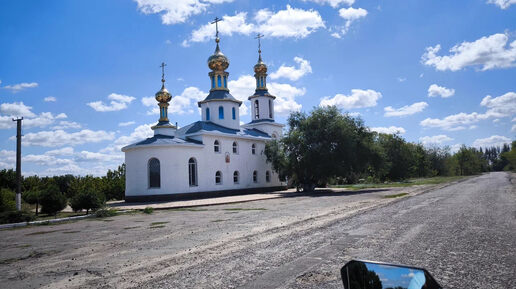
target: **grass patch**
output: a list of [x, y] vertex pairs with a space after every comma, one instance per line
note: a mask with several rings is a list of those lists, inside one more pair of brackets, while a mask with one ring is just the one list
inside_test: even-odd
[[125, 227], [122, 229], [126, 230], [129, 230], [133, 229], [140, 228], [140, 226], [134, 226], [130, 227]]
[[156, 225], [158, 226], [153, 226], [149, 227], [150, 229], [161, 228], [165, 227], [165, 225]]
[[19, 244], [21, 245], [17, 245], [16, 248], [27, 248], [33, 246], [29, 244]]
[[408, 187], [418, 185], [426, 185], [439, 184], [449, 182], [451, 182], [465, 178], [465, 176], [454, 176], [450, 177], [442, 177], [422, 178], [410, 179], [405, 181], [399, 182], [378, 183], [372, 184], [360, 184], [340, 185], [330, 186], [330, 188], [344, 188], [352, 190], [357, 190], [373, 188], [381, 188], [404, 187]]
[[383, 198], [396, 198], [401, 197], [409, 194], [407, 193], [400, 193], [398, 194], [394, 194], [383, 196]]
[[37, 235], [41, 235], [55, 232], [62, 231], [64, 230], [60, 229], [59, 230], [55, 230], [43, 231], [39, 231], [31, 233], [25, 234], [26, 236]]
[[170, 222], [166, 221], [164, 222], [154, 222], [149, 225], [151, 226], [156, 226], [166, 224]]
[[143, 220], [136, 220], [133, 222], [141, 223], [142, 222], [146, 222]]
[[38, 216], [37, 215], [35, 220], [38, 221], [55, 219], [79, 216], [85, 215], [84, 213], [68, 212], [58, 212], [56, 216], [52, 215], [40, 214]]
[[82, 231], [66, 231], [62, 233], [65, 234], [69, 234], [78, 233]]
[[211, 221], [212, 222], [221, 222], [231, 220], [229, 219], [218, 219]]
[[103, 218], [115, 216], [117, 215], [117, 211], [113, 209], [104, 208], [96, 211], [95, 214], [97, 218]]
[[154, 212], [154, 208], [150, 207], [147, 207], [143, 209], [143, 213], [146, 214], [152, 214]]
[[229, 211], [255, 211], [268, 210], [265, 208], [226, 208], [228, 209], [224, 209], [222, 210]]
[[115, 220], [109, 219], [105, 219], [101, 221], [107, 222], [111, 222]]

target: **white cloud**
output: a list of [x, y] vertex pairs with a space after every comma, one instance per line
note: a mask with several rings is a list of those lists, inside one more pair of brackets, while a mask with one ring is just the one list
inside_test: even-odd
[[516, 92], [509, 92], [501, 96], [493, 98], [489, 95], [483, 98], [481, 102], [481, 106], [484, 106], [488, 108], [486, 114], [490, 117], [506, 117], [511, 116], [516, 114]]
[[283, 37], [304, 38], [306, 37], [320, 28], [324, 28], [325, 26], [321, 16], [318, 11], [312, 9], [308, 10], [293, 8], [289, 5], [287, 5], [286, 10], [281, 10], [275, 13], [273, 13], [267, 9], [259, 10], [255, 18], [258, 24], [257, 31], [267, 36], [276, 37]]
[[512, 132], [516, 132], [516, 124], [512, 126], [511, 131]]
[[40, 155], [29, 154], [22, 157], [22, 161], [27, 162], [35, 163], [41, 165], [47, 166], [64, 165], [69, 165], [73, 163], [73, 160], [69, 159], [64, 159], [56, 158], [56, 157], [52, 155], [48, 155], [44, 154]]
[[14, 150], [10, 151], [2, 149], [1, 151], [0, 149], [0, 167], [1, 169], [8, 168], [13, 168], [15, 165], [16, 157], [16, 153]]
[[384, 112], [384, 116], [388, 117], [399, 116], [406, 116], [415, 114], [424, 110], [428, 105], [426, 102], [418, 102], [411, 105], [407, 105], [402, 107], [398, 109], [396, 109], [390, 106], [384, 108], [385, 114]]
[[498, 6], [502, 9], [506, 9], [513, 4], [516, 4], [516, 0], [488, 0], [487, 3], [494, 4]]
[[404, 82], [408, 79], [405, 78], [399, 77], [397, 78], [398, 82]]
[[454, 139], [445, 135], [436, 135], [434, 136], [428, 136], [420, 137], [419, 140], [420, 141], [425, 145], [439, 145], [445, 142], [451, 141]]
[[438, 70], [443, 71], [448, 70], [453, 71], [457, 71], [469, 66], [481, 66], [483, 71], [498, 68], [508, 68], [516, 65], [516, 41], [514, 41], [507, 46], [508, 39], [507, 35], [498, 33], [487, 37], [483, 37], [473, 42], [464, 42], [454, 46], [449, 51], [452, 53], [450, 55], [440, 56], [437, 55], [441, 48], [439, 44], [433, 47], [427, 47], [421, 59], [424, 64], [429, 66], [433, 66]]
[[361, 18], [366, 17], [368, 13], [368, 11], [362, 8], [356, 8], [351, 7], [347, 8], [342, 8], [339, 10], [339, 14], [341, 18], [345, 19], [346, 21], [344, 26], [340, 28], [340, 34], [343, 35], [347, 33], [352, 23], [356, 21]]
[[121, 122], [117, 125], [122, 127], [129, 126], [135, 124], [135, 121], [130, 121], [126, 122]]
[[137, 6], [140, 11], [145, 14], [161, 14], [162, 23], [168, 25], [185, 22], [190, 17], [202, 13], [213, 4], [220, 4], [226, 2], [231, 2], [234, 0], [134, 0], [137, 2]]
[[45, 155], [54, 156], [70, 156], [74, 154], [74, 149], [71, 147], [63, 147], [63, 148], [47, 151], [44, 153]]
[[443, 98], [447, 98], [453, 96], [455, 92], [455, 89], [443, 87], [436, 84], [432, 84], [428, 89], [428, 96], [431, 97], [441, 96]]
[[[194, 113], [196, 109], [197, 102], [205, 98], [209, 94], [202, 91], [196, 87], [186, 87], [180, 95], [173, 96], [169, 104], [168, 111], [169, 114], [177, 114], [181, 115]], [[159, 109], [158, 104], [154, 97], [143, 97], [141, 101], [143, 105], [149, 107], [153, 108], [146, 113], [149, 115], [159, 115]]]
[[114, 161], [123, 162], [124, 160], [124, 155], [122, 154], [109, 154], [97, 152], [81, 151], [81, 152], [76, 154], [75, 157], [75, 161], [82, 162], [110, 162]]
[[391, 126], [389, 127], [371, 127], [370, 130], [373, 131], [380, 133], [387, 134], [405, 134], [406, 132], [406, 130], [402, 127]]
[[294, 61], [300, 66], [297, 68], [293, 66], [285, 66], [283, 63], [276, 72], [274, 72], [270, 75], [271, 79], [286, 78], [292, 81], [296, 81], [308, 73], [312, 73], [312, 69], [309, 61], [304, 59], [300, 57], [294, 57]]
[[[235, 33], [239, 34], [248, 35], [252, 33], [255, 29], [254, 24], [250, 24], [246, 23], [247, 12], [241, 12], [231, 16], [225, 15], [221, 18], [224, 20], [218, 23], [219, 29], [219, 34], [222, 35], [231, 36]], [[208, 23], [193, 31], [189, 39], [183, 42], [183, 46], [188, 46], [190, 42], [204, 42], [209, 40], [213, 38], [215, 34], [215, 25]]]
[[100, 101], [98, 101], [87, 103], [88, 106], [92, 107], [95, 111], [102, 112], [119, 111], [127, 108], [127, 105], [131, 103], [135, 98], [131, 96], [121, 95], [122, 94], [111, 93], [107, 98], [111, 100], [109, 105], [104, 104], [104, 102]]
[[16, 102], [12, 103], [4, 103], [0, 104], [0, 113], [12, 117], [35, 117], [36, 115], [31, 111], [32, 107], [24, 105], [23, 101], [18, 103]]
[[342, 4], [347, 4], [345, 5], [352, 6], [350, 5], [354, 4], [355, 0], [302, 0], [305, 2], [309, 1], [312, 2], [322, 5], [327, 4], [334, 8], [336, 8]]
[[116, 152], [120, 153], [120, 149], [124, 146], [131, 144], [137, 141], [140, 141], [153, 136], [154, 134], [151, 128], [152, 124], [143, 124], [145, 125], [140, 125], [135, 128], [131, 134], [126, 136], [122, 136], [116, 139], [114, 143], [114, 147], [110, 147], [107, 149], [99, 151], [105, 153], [108, 152]]
[[[23, 141], [23, 145], [30, 146], [57, 147], [62, 146], [72, 146], [87, 143], [95, 143], [114, 139], [114, 133], [101, 130], [97, 131], [94, 131], [87, 129], [76, 132], [68, 133], [63, 130], [47, 131], [41, 131], [34, 133], [28, 133], [24, 135]], [[14, 137], [10, 138], [14, 140]]]
[[228, 84], [228, 88], [230, 88], [230, 93], [237, 99], [243, 102], [240, 107], [239, 112], [240, 116], [244, 116], [248, 114], [249, 109], [247, 105], [247, 101], [249, 96], [251, 96], [254, 92], [254, 88], [256, 85], [256, 81], [254, 77], [250, 75], [241, 75], [238, 79], [229, 81]]
[[477, 139], [473, 142], [473, 147], [489, 147], [496, 146], [494, 147], [500, 146], [500, 148], [504, 144], [509, 144], [511, 143], [511, 139], [504, 136], [494, 135], [492, 136], [487, 138]]
[[320, 102], [320, 106], [329, 106], [334, 105], [342, 109], [348, 109], [369, 107], [373, 107], [377, 105], [377, 101], [382, 97], [381, 93], [370, 89], [366, 90], [358, 89], [351, 89], [351, 95], [336, 94], [335, 96], [331, 98], [328, 96], [323, 98]]
[[33, 82], [31, 83], [22, 83], [11, 85], [7, 85], [3, 87], [2, 88], [10, 90], [15, 93], [23, 90], [29, 88], [34, 88], [38, 86], [38, 83]]
[[79, 123], [70, 121], [60, 121], [58, 125], [52, 127], [52, 129], [56, 130], [73, 129], [77, 129], [81, 128], [81, 125]]
[[420, 122], [421, 126], [426, 127], [436, 128], [440, 128], [444, 130], [452, 131], [461, 130], [466, 128], [465, 126], [475, 123], [479, 121], [487, 118], [487, 115], [474, 112], [469, 114], [465, 113], [460, 113], [448, 116], [442, 119], [437, 119], [427, 118]]
[[306, 92], [306, 88], [298, 88], [289, 84], [285, 84], [273, 82], [268, 84], [269, 92], [276, 97], [274, 104], [274, 109], [275, 115], [282, 116], [287, 115], [292, 112], [301, 110], [302, 105], [296, 101], [296, 97], [304, 95]]
[[44, 100], [46, 102], [56, 102], [57, 100], [56, 98], [52, 96], [47, 96], [49, 97], [45, 97]]

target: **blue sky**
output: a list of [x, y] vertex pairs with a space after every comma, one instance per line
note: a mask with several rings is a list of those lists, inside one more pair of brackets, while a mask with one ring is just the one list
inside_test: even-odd
[[283, 123], [291, 110], [309, 111], [318, 105], [336, 105], [345, 112], [360, 116], [374, 131], [397, 132], [410, 141], [456, 148], [461, 144], [473, 146], [498, 145], [516, 139], [516, 0], [426, 1], [295, 0], [289, 1], [189, 0], [161, 1], [156, 0], [76, 1], [2, 1], [0, 8], [0, 168], [14, 168], [15, 145], [13, 116], [24, 116], [23, 173], [45, 175], [72, 173], [100, 175], [124, 161], [120, 147], [152, 135], [149, 126], [158, 120], [157, 106], [153, 96], [160, 87], [160, 62], [166, 62], [166, 84], [173, 97], [168, 118], [182, 126], [201, 119], [195, 103], [206, 96], [210, 86], [206, 60], [214, 51], [214, 26], [207, 24], [216, 16], [224, 18], [220, 25], [221, 48], [231, 61], [229, 88], [234, 96], [244, 101], [241, 111], [241, 122], [250, 121], [245, 99], [254, 92], [253, 67], [257, 60], [257, 41], [253, 38], [259, 32], [265, 35], [262, 42], [263, 58], [269, 68], [269, 91], [276, 95], [276, 120]]

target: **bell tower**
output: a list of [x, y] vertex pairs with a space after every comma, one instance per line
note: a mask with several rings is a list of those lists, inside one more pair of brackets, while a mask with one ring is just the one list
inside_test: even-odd
[[161, 78], [162, 85], [161, 89], [155, 94], [155, 98], [158, 102], [159, 109], [160, 113], [160, 117], [157, 124], [151, 127], [155, 135], [162, 135], [175, 136], [176, 126], [170, 124], [168, 117], [168, 109], [169, 103], [172, 99], [172, 95], [168, 91], [165, 86], [164, 69], [166, 65], [163, 61], [160, 67], [162, 68], [162, 80]]

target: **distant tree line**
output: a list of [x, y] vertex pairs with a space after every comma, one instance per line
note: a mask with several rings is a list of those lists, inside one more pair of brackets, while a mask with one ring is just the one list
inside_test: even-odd
[[451, 153], [449, 147], [434, 147], [428, 148], [419, 143], [406, 142], [399, 134], [386, 134], [374, 132], [364, 125], [362, 120], [340, 112], [337, 108], [333, 107], [316, 108], [309, 114], [298, 112], [292, 113], [288, 119], [288, 130], [282, 138], [268, 143], [265, 150], [267, 160], [280, 175], [280, 178], [287, 179], [292, 185], [305, 190], [312, 190], [317, 186], [325, 186], [329, 184], [350, 184], [363, 180], [370, 182], [398, 181], [416, 177], [468, 175], [491, 171], [512, 170], [516, 169], [516, 141], [512, 143], [512, 149], [507, 143], [502, 147], [476, 148], [463, 146], [455, 153]]
[[94, 211], [102, 207], [107, 200], [120, 200], [124, 198], [125, 186], [125, 164], [121, 164], [116, 170], [108, 170], [105, 176], [99, 177], [95, 177], [90, 175], [84, 176], [76, 176], [69, 174], [65, 175], [48, 177], [30, 176], [22, 178], [22, 195], [23, 205], [25, 212], [19, 213], [15, 213], [15, 204], [16, 172], [12, 169], [6, 169], [0, 170], [0, 222], [7, 222], [6, 219], [26, 218], [30, 218], [31, 212], [28, 212], [29, 205], [35, 205], [35, 214], [42, 213], [50, 215], [54, 215], [61, 211], [69, 204], [74, 211]]

